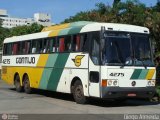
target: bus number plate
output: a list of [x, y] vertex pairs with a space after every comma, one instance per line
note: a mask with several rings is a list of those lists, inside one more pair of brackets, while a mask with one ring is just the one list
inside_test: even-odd
[[124, 73], [111, 73], [110, 76], [117, 77], [124, 77]]
[[126, 95], [129, 97], [135, 97], [137, 95], [133, 93], [130, 93]]

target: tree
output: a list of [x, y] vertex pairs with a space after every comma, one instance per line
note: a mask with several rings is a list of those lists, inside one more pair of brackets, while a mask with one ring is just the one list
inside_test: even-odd
[[0, 27], [2, 27], [2, 19], [0, 17]]
[[38, 23], [34, 23], [31, 25], [20, 26], [9, 29], [1, 27], [1, 23], [3, 22], [0, 22], [0, 49], [1, 49], [4, 39], [8, 37], [17, 36], [29, 34], [40, 32], [41, 32], [41, 31], [43, 28], [43, 26], [41, 25], [36, 24]]
[[43, 28], [43, 26], [41, 25], [36, 24], [38, 23], [34, 23], [30, 25], [28, 25], [15, 27], [10, 29], [10, 36], [9, 34], [10, 38], [12, 36], [17, 36], [29, 34], [40, 32]]
[[2, 49], [2, 45], [5, 38], [8, 37], [9, 33], [9, 29], [5, 28], [4, 28], [0, 26], [0, 51]]
[[118, 2], [119, 4], [121, 0], [114, 0], [113, 5], [113, 7], [116, 7], [118, 4]]
[[118, 23], [131, 24], [135, 25], [144, 26], [150, 29], [152, 41], [156, 42], [156, 47], [159, 52], [160, 50], [160, 40], [159, 42], [160, 34], [160, 0], [158, 0], [156, 5], [152, 7], [147, 7], [142, 3], [141, 3], [137, 0], [127, 0], [126, 2], [122, 2], [119, 0], [114, 0], [113, 5], [113, 6], [106, 5], [103, 3], [97, 3], [95, 9], [88, 11], [84, 11], [76, 14], [76, 15], [64, 20], [64, 22], [70, 22], [86, 20], [88, 21], [107, 22]]
[[160, 0], [157, 0], [157, 2], [155, 6], [152, 8], [155, 9], [155, 11], [160, 12]]

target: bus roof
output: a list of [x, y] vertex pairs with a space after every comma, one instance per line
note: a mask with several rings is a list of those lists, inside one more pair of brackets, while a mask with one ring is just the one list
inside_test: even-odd
[[82, 33], [94, 31], [100, 31], [102, 26], [103, 26], [107, 29], [105, 30], [116, 31], [133, 32], [138, 33], [142, 33], [149, 34], [149, 29], [145, 27], [138, 26], [132, 25], [123, 24], [111, 23], [104, 23], [94, 22], [84, 21], [80, 21], [78, 22], [68, 23], [57, 25], [52, 26], [44, 28], [42, 31], [43, 32], [31, 34], [19, 36], [7, 38], [4, 41], [4, 43], [6, 43], [20, 41], [31, 40], [35, 39], [51, 37], [58, 36], [60, 36], [72, 34]]

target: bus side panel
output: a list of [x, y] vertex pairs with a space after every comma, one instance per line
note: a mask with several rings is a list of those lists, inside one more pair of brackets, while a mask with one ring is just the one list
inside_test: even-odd
[[[88, 64], [88, 55], [85, 55], [81, 53], [75, 53], [71, 54], [67, 53], [62, 53], [58, 54], [50, 54], [46, 63], [46, 65], [43, 71], [39, 86], [40, 89], [62, 92], [66, 93], [70, 93], [71, 81], [72, 83], [73, 78], [78, 77], [82, 82], [83, 86], [88, 86], [88, 68], [87, 70]], [[84, 87], [85, 89], [85, 95], [88, 95], [88, 89]], [[80, 65], [76, 66], [76, 59], [81, 61], [77, 61], [77, 63]]]
[[54, 91], [58, 90], [57, 89], [58, 83], [59, 85], [60, 78], [62, 75], [63, 71], [65, 67], [65, 65], [68, 59], [69, 55], [69, 53], [62, 53], [58, 54], [57, 53], [53, 54], [50, 54], [47, 61], [41, 77], [39, 87], [40, 89], [44, 89]]
[[13, 85], [14, 84], [13, 79], [14, 77], [13, 72], [13, 68], [5, 66], [6, 67], [2, 67], [2, 74], [1, 72], [2, 76], [1, 74], [2, 81], [3, 80], [9, 84]]
[[58, 84], [57, 90], [58, 92], [71, 93], [71, 84], [72, 80], [76, 77], [80, 79], [78, 80], [81, 80], [83, 87], [84, 95], [87, 96], [88, 96], [88, 69], [64, 69], [63, 73]]
[[8, 84], [14, 84], [14, 76], [17, 72], [19, 74], [20, 78], [21, 86], [22, 84], [23, 77], [25, 73], [28, 75], [31, 87], [34, 88], [38, 88], [42, 73], [44, 68], [40, 68], [28, 67], [3, 67], [3, 72], [5, 68], [6, 70], [7, 68], [7, 72], [6, 74], [2, 73], [2, 80], [6, 81]]
[[[71, 84], [73, 80], [80, 80], [82, 83], [84, 94], [86, 96], [88, 96], [88, 53], [84, 53], [81, 52], [77, 53], [72, 53], [70, 54], [66, 64], [58, 85], [57, 91], [65, 92], [67, 93], [71, 93]], [[66, 89], [63, 89], [64, 88]]]

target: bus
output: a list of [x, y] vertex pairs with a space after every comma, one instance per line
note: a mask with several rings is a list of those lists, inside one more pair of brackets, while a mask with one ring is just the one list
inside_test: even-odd
[[4, 39], [2, 62], [2, 79], [9, 84], [15, 85], [16, 91], [20, 92], [23, 91], [30, 94], [33, 89], [39, 89], [72, 94], [75, 101], [80, 104], [86, 103], [89, 97], [104, 99], [110, 99], [119, 100], [129, 98], [151, 98], [155, 92], [155, 79], [156, 73], [151, 46], [150, 33], [148, 28], [139, 26], [113, 23], [104, 23], [84, 21], [77, 21], [79, 22], [67, 23], [44, 28], [41, 32], [27, 35], [17, 36]]

